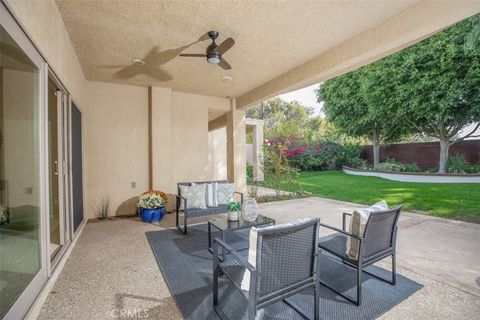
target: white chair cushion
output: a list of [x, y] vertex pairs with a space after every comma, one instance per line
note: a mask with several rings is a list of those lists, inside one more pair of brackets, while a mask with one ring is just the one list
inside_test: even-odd
[[[350, 219], [349, 228], [349, 232], [355, 235], [362, 237], [364, 236], [365, 228], [367, 222], [369, 217], [372, 212], [390, 210], [386, 202], [387, 201], [382, 200], [371, 206], [367, 208], [363, 209], [358, 209], [353, 212]], [[351, 237], [347, 237], [346, 253], [349, 258], [353, 260], [357, 260], [359, 251], [359, 240]]]
[[218, 205], [225, 205], [230, 203], [230, 202], [234, 201], [234, 197], [235, 185], [232, 183], [218, 183], [217, 186], [217, 201]]
[[[180, 190], [180, 195], [187, 199], [187, 209], [207, 209], [206, 202], [206, 184], [196, 184], [198, 185], [185, 186], [181, 185], [179, 186]], [[181, 205], [180, 210], [183, 210], [183, 201], [181, 201]]]
[[[248, 262], [254, 267], [256, 267], [257, 253], [257, 245], [258, 231], [259, 229], [266, 230], [280, 230], [286, 227], [290, 227], [301, 224], [313, 219], [308, 217], [304, 217], [287, 223], [282, 224], [263, 227], [260, 228], [252, 227], [249, 234], [249, 241]], [[250, 289], [250, 276], [251, 274], [249, 270], [246, 270], [243, 276], [241, 284], [241, 289], [247, 291]]]

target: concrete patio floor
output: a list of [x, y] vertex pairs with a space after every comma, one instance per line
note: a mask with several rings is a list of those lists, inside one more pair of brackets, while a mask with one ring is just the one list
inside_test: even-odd
[[[164, 319], [182, 319], [181, 315], [159, 269], [144, 232], [175, 227], [175, 216], [171, 214], [165, 217], [158, 226], [143, 223], [137, 218], [88, 222], [40, 312], [38, 319], [119, 319], [123, 318]], [[480, 313], [480, 262], [478, 244], [480, 240], [480, 225], [442, 219], [411, 213], [403, 213], [399, 223], [398, 246], [398, 273], [422, 284], [423, 288], [382, 316], [381, 319], [475, 319]], [[279, 223], [306, 216], [318, 216], [325, 223], [341, 227], [341, 212], [350, 212], [361, 205], [319, 198], [302, 199], [260, 204], [262, 213], [276, 218]], [[122, 310], [128, 311], [131, 315], [137, 312], [137, 316], [120, 317]], [[209, 219], [205, 217], [192, 222], [202, 222]], [[388, 268], [387, 260], [383, 265]]]

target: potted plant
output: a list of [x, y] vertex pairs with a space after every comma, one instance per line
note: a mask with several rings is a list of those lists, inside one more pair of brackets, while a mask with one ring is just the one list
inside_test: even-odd
[[233, 201], [229, 203], [228, 208], [228, 220], [231, 221], [238, 221], [239, 219], [241, 208], [241, 204], [238, 202]]
[[166, 208], [165, 207], [168, 201], [166, 194], [160, 191], [155, 190], [151, 190], [145, 192], [141, 194], [138, 200], [137, 206], [139, 210], [139, 215], [144, 222], [151, 223], [158, 222], [162, 219], [166, 212]]

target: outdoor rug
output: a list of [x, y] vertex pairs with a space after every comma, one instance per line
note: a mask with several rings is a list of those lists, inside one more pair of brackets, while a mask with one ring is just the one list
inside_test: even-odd
[[[176, 230], [167, 230], [147, 232], [147, 236], [161, 271], [184, 318], [189, 320], [214, 319], [219, 319], [213, 309], [212, 298], [212, 255], [207, 248], [207, 224], [202, 224], [189, 227], [189, 234], [185, 235]], [[423, 287], [419, 284], [398, 274], [397, 283], [394, 287], [363, 273], [363, 301], [360, 307], [349, 302], [324, 286], [320, 286], [320, 319], [375, 319], [395, 306]], [[350, 296], [355, 296], [355, 271], [339, 262], [320, 253], [319, 258], [321, 279]], [[230, 319], [246, 319], [247, 301], [245, 297], [229, 283], [223, 275], [219, 284], [219, 298], [221, 307]], [[264, 309], [257, 313], [257, 319], [303, 319], [298, 313], [288, 306], [285, 302], [281, 301]], [[313, 316], [313, 290], [306, 290], [288, 299], [289, 303], [293, 303]], [[375, 274], [388, 278], [390, 274], [387, 270], [374, 266], [366, 269]], [[239, 236], [234, 236], [227, 241], [234, 244], [245, 240]]]

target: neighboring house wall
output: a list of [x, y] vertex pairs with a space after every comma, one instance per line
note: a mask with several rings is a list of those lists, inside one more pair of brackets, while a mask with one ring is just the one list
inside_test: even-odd
[[[392, 144], [380, 147], [380, 162], [385, 161], [388, 157], [402, 163], [415, 163], [423, 170], [430, 168], [438, 167], [439, 155], [439, 151], [440, 147], [438, 142], [429, 142], [425, 143]], [[480, 163], [480, 140], [466, 140], [457, 143], [450, 147], [449, 153], [450, 155], [459, 154], [463, 154], [470, 163]], [[363, 146], [362, 157], [370, 163], [373, 163], [373, 159], [372, 146]]]
[[246, 160], [247, 164], [252, 165], [253, 165], [253, 145], [251, 143], [247, 143], [245, 147], [246, 156]]
[[215, 130], [208, 133], [209, 157], [209, 165], [210, 175], [212, 179], [219, 180], [227, 180], [227, 151], [226, 128], [221, 128], [216, 130]]

